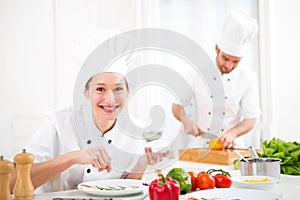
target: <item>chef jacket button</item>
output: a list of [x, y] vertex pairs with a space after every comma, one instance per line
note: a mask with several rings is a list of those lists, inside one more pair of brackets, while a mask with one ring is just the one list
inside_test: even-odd
[[225, 129], [221, 129], [222, 133], [224, 130]]
[[112, 140], [109, 139], [108, 142], [110, 145], [112, 142]]
[[211, 115], [211, 112], [208, 112], [209, 115]]
[[210, 131], [210, 128], [207, 128], [207, 131]]
[[212, 98], [213, 98], [213, 95], [209, 96]]
[[216, 80], [216, 77], [214, 77], [213, 80]]
[[223, 112], [223, 115], [225, 115], [225, 112]]
[[87, 140], [87, 144], [91, 144], [93, 142], [91, 140]]
[[225, 99], [228, 99], [227, 95], [226, 97], [225, 95]]
[[91, 171], [91, 169], [87, 169], [87, 173], [90, 173]]
[[228, 78], [227, 81], [230, 81], [230, 78]]

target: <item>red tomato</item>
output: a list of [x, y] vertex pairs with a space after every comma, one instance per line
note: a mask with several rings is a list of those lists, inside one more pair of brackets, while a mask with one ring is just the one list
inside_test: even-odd
[[214, 176], [214, 178], [216, 183], [216, 187], [219, 188], [227, 188], [231, 187], [232, 183], [231, 178], [226, 175], [225, 175], [218, 174]]
[[197, 189], [198, 188], [197, 179], [197, 175], [192, 171], [188, 171], [188, 175], [189, 174], [191, 178], [192, 186], [191, 190], [193, 191]]
[[201, 172], [200, 172], [197, 177], [197, 181], [198, 187], [202, 190], [209, 189], [213, 189], [215, 186], [215, 180], [213, 176], [209, 174]]

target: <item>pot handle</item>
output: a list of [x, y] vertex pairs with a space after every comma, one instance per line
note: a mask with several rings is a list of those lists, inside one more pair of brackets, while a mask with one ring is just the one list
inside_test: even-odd
[[249, 146], [249, 148], [248, 149], [250, 153], [253, 158], [259, 158], [259, 157], [254, 147], [253, 146]]

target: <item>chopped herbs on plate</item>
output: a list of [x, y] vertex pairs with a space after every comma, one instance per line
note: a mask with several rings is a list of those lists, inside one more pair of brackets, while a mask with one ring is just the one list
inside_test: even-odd
[[136, 189], [140, 187], [138, 186], [123, 186], [119, 185], [109, 186], [96, 186], [98, 185], [93, 186], [82, 184], [80, 186], [87, 188], [98, 190], [114, 191], [119, 190], [125, 190]]

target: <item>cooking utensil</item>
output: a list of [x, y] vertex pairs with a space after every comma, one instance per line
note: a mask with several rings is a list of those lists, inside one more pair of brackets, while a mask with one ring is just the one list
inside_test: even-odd
[[242, 160], [248, 163], [249, 161], [241, 155], [239, 151], [235, 149], [234, 151], [241, 159]]
[[253, 158], [259, 158], [259, 157], [254, 147], [255, 146], [249, 146], [248, 150], [249, 150], [250, 153]]
[[200, 136], [204, 138], [213, 139], [217, 138], [218, 136], [215, 135], [211, 133], [201, 130], [200, 132]]
[[242, 176], [250, 176], [257, 175], [270, 176], [280, 179], [280, 165], [281, 159], [275, 158], [248, 158], [247, 161], [249, 162], [243, 161], [245, 160], [240, 160], [240, 171]]

